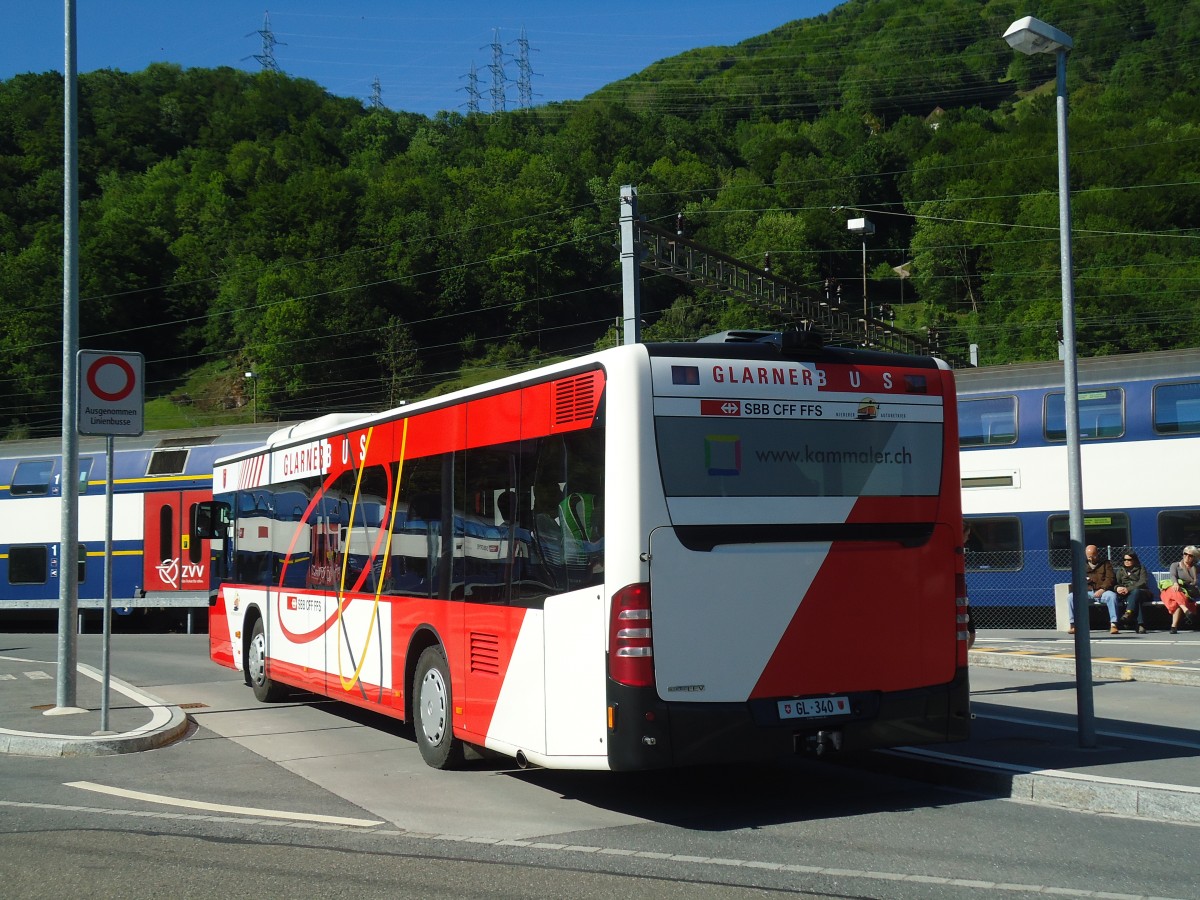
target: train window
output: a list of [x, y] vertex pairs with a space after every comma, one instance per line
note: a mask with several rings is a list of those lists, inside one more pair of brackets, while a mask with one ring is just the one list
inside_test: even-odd
[[78, 486], [78, 493], [85, 494], [87, 490], [90, 475], [93, 464], [93, 460], [90, 456], [86, 458], [81, 458], [79, 463], [80, 467]]
[[49, 493], [51, 480], [55, 466], [55, 461], [51, 459], [25, 460], [18, 463], [15, 469], [10, 487], [10, 493], [15, 496], [44, 495]]
[[1159, 513], [1158, 522], [1159, 566], [1165, 569], [1181, 558], [1182, 548], [1187, 545], [1200, 543], [1200, 509], [1178, 509]]
[[8, 580], [9, 584], [45, 584], [48, 579], [48, 547], [44, 545], [13, 545], [9, 551], [9, 567]]
[[157, 449], [152, 451], [147, 470], [147, 476], [161, 476], [185, 474], [190, 449]]
[[967, 571], [1017, 570], [1023, 568], [1023, 558], [1020, 521], [1015, 517], [999, 517], [979, 518], [974, 517], [964, 520], [969, 527], [965, 548], [965, 561]]
[[1155, 433], [1166, 434], [1200, 433], [1200, 382], [1183, 383], [1156, 385], [1153, 392], [1154, 427]]
[[[1099, 548], [1101, 556], [1111, 559], [1124, 548], [1130, 546], [1129, 516], [1125, 513], [1086, 513], [1084, 519], [1084, 539], [1086, 545], [1095, 545]], [[1052, 568], [1069, 570], [1071, 565], [1069, 519], [1067, 515], [1054, 515], [1048, 519], [1050, 564]]]
[[[188, 561], [194, 564], [200, 563], [202, 559], [202, 548], [203, 544], [202, 539], [193, 535], [189, 535], [187, 541]], [[186, 522], [191, 522], [195, 521], [196, 511], [198, 504], [192, 503], [188, 508]]]
[[176, 544], [175, 527], [175, 511], [170, 504], [164, 504], [159, 511], [159, 543], [158, 558], [164, 562], [175, 559], [176, 555], [174, 549]]
[[[1080, 439], [1085, 440], [1109, 439], [1120, 437], [1124, 432], [1124, 398], [1122, 388], [1089, 388], [1078, 391]], [[1046, 395], [1044, 413], [1044, 431], [1046, 439], [1052, 441], [1064, 441], [1066, 437], [1064, 392], [1051, 392]]]
[[959, 402], [959, 447], [1012, 444], [1016, 442], [1016, 420], [1017, 402], [1015, 396], [964, 400]]

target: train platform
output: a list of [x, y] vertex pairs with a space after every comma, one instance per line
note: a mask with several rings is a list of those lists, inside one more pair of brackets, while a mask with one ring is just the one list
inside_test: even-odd
[[[1119, 635], [1110, 635], [1106, 627], [1090, 631], [1089, 641], [1092, 677], [1097, 680], [1137, 681], [1200, 687], [1200, 631], [1182, 629], [1174, 636], [1164, 629], [1142, 635], [1123, 630]], [[980, 631], [969, 658], [972, 666], [1054, 674], [1074, 674], [1076, 670], [1075, 636], [1058, 631], [1043, 629], [1019, 630], [990, 629]]]
[[[875, 753], [877, 766], [894, 773], [990, 795], [1092, 812], [1161, 821], [1200, 824], [1200, 722], [1200, 631], [1108, 634], [1107, 628], [1089, 634], [1093, 715], [1087, 735], [1079, 714], [1075, 636], [1051, 630], [981, 630], [971, 654], [973, 719], [969, 740], [958, 743]], [[1122, 697], [1122, 683], [1131, 683], [1132, 694]]]
[[[1101, 701], [1096, 705], [1092, 746], [1084, 746], [1070, 700], [1076, 693], [1074, 638], [1054, 631], [984, 630], [970, 654], [973, 688], [971, 737], [960, 743], [879, 751], [843, 761], [984, 795], [1156, 821], [1200, 824], [1200, 737], [1195, 710], [1200, 699], [1200, 632], [1111, 635], [1097, 631], [1090, 635], [1093, 687]], [[189, 728], [186, 712], [114, 677], [111, 681], [108, 729], [101, 733], [100, 672], [80, 662], [76, 682], [77, 711], [55, 715], [57, 665], [44, 659], [25, 658], [0, 648], [0, 753], [39, 756], [107, 755], [148, 750], [182, 738]], [[1108, 702], [1113, 685], [1136, 681], [1138, 717], [1116, 715]]]

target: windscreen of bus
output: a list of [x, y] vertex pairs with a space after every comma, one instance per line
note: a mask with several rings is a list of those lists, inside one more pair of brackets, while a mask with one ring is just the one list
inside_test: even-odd
[[804, 497], [935, 496], [940, 489], [944, 430], [941, 422], [829, 421], [742, 418], [734, 421], [709, 418], [660, 416], [656, 418], [659, 460], [667, 497]]

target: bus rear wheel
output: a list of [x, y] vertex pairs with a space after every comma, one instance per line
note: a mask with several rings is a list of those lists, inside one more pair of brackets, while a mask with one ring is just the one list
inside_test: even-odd
[[282, 698], [286, 690], [267, 676], [267, 656], [264, 624], [261, 618], [255, 622], [246, 654], [246, 681], [253, 689], [256, 699], [262, 702], [273, 702]]
[[419, 657], [414, 678], [414, 726], [418, 747], [423, 759], [429, 766], [439, 769], [451, 769], [461, 765], [464, 755], [462, 742], [453, 737], [453, 722], [451, 685], [445, 653], [440, 644], [425, 649]]

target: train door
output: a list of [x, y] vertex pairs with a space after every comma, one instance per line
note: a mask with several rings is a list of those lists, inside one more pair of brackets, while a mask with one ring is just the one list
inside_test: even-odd
[[211, 498], [206, 491], [167, 491], [146, 493], [145, 506], [143, 584], [145, 592], [166, 592], [209, 591], [209, 541], [205, 539], [193, 539], [189, 532], [191, 510], [196, 504]]

